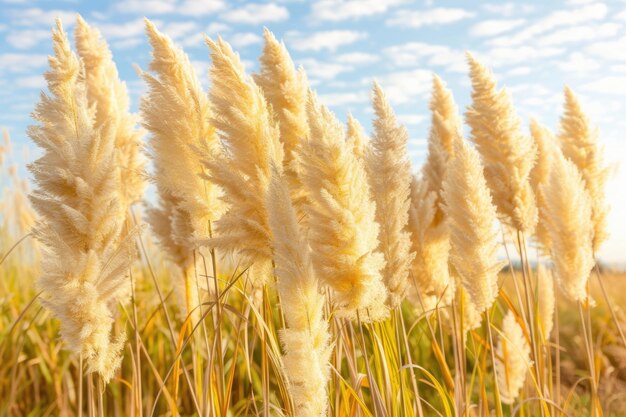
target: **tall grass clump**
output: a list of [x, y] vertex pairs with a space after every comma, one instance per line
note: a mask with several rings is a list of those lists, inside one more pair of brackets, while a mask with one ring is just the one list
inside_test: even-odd
[[496, 81], [492, 73], [468, 52], [467, 57], [469, 64], [472, 83], [472, 103], [466, 113], [466, 120], [471, 130], [471, 140], [475, 143], [483, 161], [486, 179], [493, 196], [493, 200], [503, 220], [521, 232], [529, 234], [533, 232], [537, 221], [537, 209], [534, 194], [528, 179], [536, 158], [536, 148], [532, 140], [520, 131], [520, 121], [513, 108], [510, 95], [505, 89], [497, 90]]
[[271, 164], [283, 166], [284, 152], [280, 140], [280, 132], [261, 89], [245, 71], [239, 57], [225, 41], [220, 38], [215, 41], [207, 38], [213, 64], [210, 71], [212, 86], [210, 98], [214, 113], [210, 120], [219, 134], [220, 142], [219, 153], [207, 154], [202, 161], [208, 169], [208, 177], [225, 191], [221, 199], [228, 209], [215, 224], [215, 235], [209, 243], [227, 253], [236, 254], [243, 262], [242, 267], [249, 267], [250, 286], [258, 299], [263, 286], [272, 278], [272, 255], [271, 232], [269, 228], [267, 205], [265, 197], [271, 181]]
[[379, 224], [375, 221], [376, 204], [372, 201], [364, 164], [358, 159], [345, 139], [342, 126], [332, 113], [320, 103], [314, 93], [310, 93], [307, 106], [308, 121], [310, 129], [309, 135], [299, 149], [297, 158], [298, 170], [307, 198], [305, 208], [309, 224], [309, 242], [315, 255], [313, 262], [318, 277], [331, 288], [338, 315], [354, 319], [359, 313], [362, 320], [373, 320], [387, 316], [387, 309], [384, 303], [387, 293], [381, 273], [385, 262], [383, 254], [378, 251]]
[[408, 226], [412, 236], [412, 248], [416, 255], [412, 264], [414, 291], [416, 295], [411, 298], [419, 300], [417, 304], [423, 311], [431, 311], [437, 306], [449, 306], [454, 296], [455, 288], [449, 269], [450, 236], [447, 218], [443, 205], [443, 183], [450, 161], [454, 155], [454, 144], [457, 138], [461, 136], [461, 128], [456, 106], [452, 95], [440, 78], [434, 75], [430, 104], [431, 116], [431, 126], [428, 139], [428, 154], [421, 170], [421, 178], [418, 180], [414, 178], [411, 187], [411, 202]]
[[277, 287], [286, 321], [287, 327], [281, 331], [281, 339], [284, 346], [283, 366], [294, 402], [294, 415], [306, 417], [319, 417], [327, 415], [327, 397], [326, 386], [330, 371], [328, 362], [330, 355], [328, 324], [324, 316], [325, 298], [313, 267], [311, 251], [301, 232], [289, 194], [286, 179], [279, 169], [275, 169], [267, 196], [270, 226], [273, 236], [273, 248], [277, 279]]
[[[605, 188], [608, 172], [597, 135], [570, 89], [557, 135], [532, 118], [527, 137], [506, 90], [498, 89], [492, 72], [468, 54], [472, 91], [465, 119], [470, 128], [467, 139], [451, 92], [441, 78], [433, 76], [427, 156], [422, 167], [411, 166], [408, 135], [379, 84], [373, 83], [373, 127], [367, 133], [353, 115], [341, 121], [309, 87], [304, 69], [296, 67], [284, 44], [267, 29], [258, 74], [247, 74], [240, 56], [221, 38], [206, 39], [211, 60], [208, 91], [204, 91], [187, 54], [147, 19], [144, 26], [152, 51], [146, 71], [137, 71], [148, 87], [140, 102], [140, 121], [128, 112], [128, 96], [109, 49], [97, 30], [78, 17], [75, 55], [59, 21], [52, 35], [54, 53], [45, 76], [48, 86], [33, 114], [36, 124], [27, 131], [42, 153], [31, 165], [33, 214], [25, 197], [28, 187], [12, 159], [8, 138], [0, 147], [0, 181], [4, 187], [0, 217], [0, 416], [217, 416], [338, 417], [471, 416], [616, 417], [626, 413], [623, 312], [611, 302], [601, 282], [610, 280], [615, 298], [624, 287], [622, 275], [609, 273], [593, 259], [607, 234]], [[149, 230], [144, 233], [132, 205], [146, 203]], [[183, 300], [180, 321], [169, 319], [178, 292]], [[142, 160], [141, 136], [146, 133], [148, 164]], [[144, 169], [153, 185], [144, 197]], [[143, 255], [135, 260], [135, 245]], [[127, 328], [134, 336], [124, 341]]]
[[43, 156], [36, 160], [30, 167], [36, 186], [31, 195], [32, 204], [41, 217], [33, 232], [43, 245], [42, 272], [38, 285], [42, 292], [41, 301], [61, 321], [61, 335], [67, 347], [84, 359], [88, 372], [96, 372], [107, 382], [120, 366], [124, 335], [112, 336], [111, 331], [115, 319], [117, 302], [125, 300], [129, 293], [128, 269], [133, 256], [132, 238], [124, 235], [125, 210], [121, 204], [122, 196], [121, 173], [116, 161], [115, 133], [117, 129], [116, 120], [108, 120], [101, 126], [94, 126], [93, 108], [88, 102], [85, 67], [72, 51], [60, 21], [52, 33], [54, 55], [49, 60], [50, 69], [45, 75], [50, 95], [43, 94], [33, 114], [38, 124], [29, 128], [29, 136], [43, 151]]
[[582, 175], [586, 189], [591, 199], [593, 234], [593, 249], [595, 253], [608, 236], [606, 220], [608, 209], [605, 199], [604, 188], [610, 170], [603, 162], [603, 151], [598, 144], [598, 134], [596, 129], [592, 127], [590, 121], [582, 110], [579, 101], [571, 88], [567, 87], [564, 90], [565, 101], [564, 106], [564, 113], [561, 119], [560, 130], [558, 137], [564, 156], [573, 162]]
[[366, 163], [373, 200], [376, 205], [376, 220], [380, 226], [379, 243], [378, 250], [384, 255], [385, 263], [382, 274], [388, 293], [388, 303], [391, 308], [398, 307], [404, 298], [408, 282], [409, 267], [416, 253], [411, 253], [410, 235], [406, 229], [410, 204], [411, 166], [407, 153], [408, 132], [397, 121], [394, 113], [378, 83], [373, 84], [373, 108], [376, 116], [373, 123], [374, 133], [366, 154]]
[[[211, 237], [211, 222], [218, 220], [225, 208], [219, 199], [220, 191], [216, 185], [204, 178], [206, 171], [197, 153], [207, 156], [215, 154], [218, 144], [217, 132], [210, 122], [211, 110], [207, 94], [201, 90], [200, 83], [188, 58], [180, 48], [176, 47], [168, 36], [161, 33], [153, 23], [146, 19], [146, 32], [152, 48], [151, 73], [141, 72], [149, 90], [141, 100], [140, 108], [144, 126], [150, 134], [148, 151], [154, 168], [152, 177], [157, 186], [158, 204], [148, 209], [148, 220], [166, 255], [177, 266], [180, 285], [175, 285], [182, 297], [185, 315], [189, 315], [198, 305], [199, 300], [198, 287], [203, 280], [198, 280], [197, 260], [201, 255], [197, 252], [201, 240]], [[195, 309], [194, 322], [198, 319], [199, 310]], [[177, 114], [176, 118], [169, 118], [168, 114]]]

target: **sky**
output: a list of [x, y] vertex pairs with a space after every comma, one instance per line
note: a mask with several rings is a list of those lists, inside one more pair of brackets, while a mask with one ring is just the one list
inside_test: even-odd
[[146, 69], [150, 60], [150, 49], [144, 34], [143, 16], [150, 19], [188, 53], [204, 86], [208, 88], [209, 55], [202, 34], [214, 37], [220, 35], [238, 51], [249, 73], [259, 70], [257, 60], [261, 50], [263, 27], [267, 27], [286, 44], [295, 62], [305, 68], [312, 86], [342, 121], [350, 111], [371, 132], [372, 111], [369, 100], [372, 81], [378, 80], [410, 135], [409, 150], [416, 172], [425, 158], [430, 120], [428, 105], [433, 72], [448, 83], [462, 114], [470, 102], [470, 85], [463, 51], [470, 51], [493, 70], [501, 86], [509, 90], [527, 133], [529, 117], [533, 117], [557, 132], [565, 84], [579, 95], [583, 108], [599, 131], [607, 162], [614, 169], [607, 187], [607, 197], [612, 209], [609, 218], [610, 237], [598, 255], [605, 262], [626, 264], [626, 140], [626, 1], [588, 1], [584, 0], [507, 2], [395, 0], [278, 0], [263, 2], [216, 0], [116, 0], [112, 1], [44, 0], [0, 0], [0, 127], [7, 129], [18, 147], [30, 144], [24, 129], [33, 122], [29, 116], [45, 84], [42, 76], [51, 50], [50, 32], [56, 17], [60, 17], [67, 31], [72, 32], [76, 13], [101, 30], [111, 47], [121, 78], [127, 83], [134, 112], [145, 89], [133, 66]]

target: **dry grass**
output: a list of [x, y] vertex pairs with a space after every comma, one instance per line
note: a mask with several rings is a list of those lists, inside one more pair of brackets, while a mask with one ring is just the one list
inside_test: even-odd
[[[137, 138], [124, 98], [117, 97], [120, 111], [98, 88], [98, 77], [84, 76], [102, 63], [103, 83], [125, 96], [105, 43], [79, 19], [84, 34], [79, 50], [85, 61], [77, 60], [59, 26], [54, 33], [55, 51], [47, 77], [50, 93], [38, 106], [31, 136], [46, 152], [32, 167], [37, 189], [30, 195], [38, 216], [27, 202], [28, 186], [15, 174], [8, 137], [0, 150], [1, 179], [9, 178], [2, 206], [0, 274], [0, 416], [174, 416], [405, 417], [621, 416], [626, 414], [626, 342], [622, 329], [626, 322], [626, 274], [600, 270], [592, 255], [604, 237], [604, 207], [602, 200], [605, 168], [595, 134], [570, 89], [566, 90], [566, 114], [560, 139], [534, 124], [532, 138], [523, 133], [507, 92], [498, 89], [490, 72], [470, 56], [474, 100], [466, 115], [472, 129], [471, 142], [463, 138], [455, 103], [440, 78], [434, 77], [429, 155], [421, 177], [412, 178], [406, 151], [407, 136], [377, 83], [374, 87], [374, 136], [368, 141], [357, 119], [349, 118], [347, 130], [307, 86], [305, 74], [295, 69], [284, 46], [267, 30], [260, 76], [247, 75], [238, 56], [223, 39], [207, 40], [213, 62], [211, 91], [203, 92], [185, 54], [149, 22], [145, 23], [153, 48], [152, 75], [141, 73], [151, 88], [141, 104], [160, 203], [147, 217], [153, 230], [143, 227], [139, 209], [126, 206], [136, 200], [143, 176], [127, 191], [120, 182], [120, 172], [141, 170]], [[537, 214], [542, 231], [550, 234], [539, 246], [532, 234]], [[128, 253], [124, 242], [134, 243], [139, 256], [130, 266]], [[590, 154], [589, 166], [575, 159]], [[533, 168], [535, 147], [541, 163]], [[176, 299], [184, 281], [183, 303]]]

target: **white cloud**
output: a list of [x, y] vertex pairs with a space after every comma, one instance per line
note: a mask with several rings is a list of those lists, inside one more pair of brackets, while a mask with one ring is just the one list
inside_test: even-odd
[[285, 7], [272, 3], [265, 4], [250, 4], [231, 10], [225, 12], [220, 16], [225, 20], [231, 22], [247, 24], [261, 24], [267, 22], [276, 22], [285, 20], [289, 18], [289, 12]]
[[610, 66], [610, 70], [613, 72], [622, 73], [626, 73], [626, 64], [617, 64], [619, 65], [614, 65]]
[[0, 61], [2, 64], [0, 67], [0, 72], [12, 72], [16, 73], [18, 72], [23, 73], [27, 70], [45, 67], [47, 63], [47, 58], [45, 54], [10, 53], [3, 54], [0, 54]]
[[313, 79], [330, 80], [342, 73], [348, 72], [353, 70], [352, 66], [344, 64], [323, 62], [310, 58], [298, 60], [298, 64], [303, 66], [309, 78]]
[[225, 9], [225, 4], [224, 0], [185, 0], [179, 3], [174, 0], [123, 0], [116, 4], [115, 9], [121, 12], [139, 14], [177, 14], [191, 16], [200, 16], [205, 15]]
[[533, 5], [516, 3], [510, 2], [505, 3], [501, 3], [485, 4], [481, 7], [488, 12], [508, 17], [515, 15], [526, 14], [532, 12], [535, 8]]
[[250, 45], [257, 44], [262, 42], [262, 38], [258, 35], [254, 33], [250, 32], [244, 33], [236, 33], [232, 36], [226, 37], [226, 40], [234, 47], [238, 48], [242, 48]]
[[588, 53], [608, 61], [614, 60], [621, 61], [626, 61], [626, 36], [623, 37], [616, 40], [597, 42], [588, 45], [585, 49]]
[[348, 92], [346, 93], [338, 93], [320, 94], [319, 97], [322, 103], [332, 107], [358, 103], [364, 103], [368, 102], [369, 98], [367, 94], [363, 93]]
[[563, 48], [549, 47], [541, 47], [521, 46], [519, 47], [501, 47], [493, 48], [485, 52], [476, 54], [483, 59], [483, 62], [488, 65], [495, 67], [504, 67], [522, 63], [526, 63], [560, 55], [565, 51]]
[[580, 52], [574, 52], [568, 56], [567, 60], [563, 60], [559, 62], [558, 67], [563, 71], [568, 73], [579, 74], [583, 74], [588, 73], [592, 71], [596, 71], [600, 66], [599, 62], [595, 60]]
[[582, 86], [582, 89], [592, 93], [598, 94], [617, 95], [622, 96], [626, 95], [626, 76], [605, 76]]
[[42, 89], [46, 87], [46, 83], [43, 75], [35, 75], [33, 76], [29, 76], [19, 77], [12, 81], [13, 85], [20, 87], [32, 89]]
[[192, 21], [179, 21], [175, 22], [169, 22], [162, 25], [159, 28], [160, 31], [175, 40], [177, 40], [187, 35], [192, 32], [199, 32], [198, 24]]
[[389, 8], [406, 3], [406, 0], [316, 0], [311, 7], [311, 11], [314, 19], [324, 21], [340, 21], [352, 19], [357, 19], [387, 12]]
[[494, 39], [490, 42], [497, 46], [510, 46], [519, 45], [525, 43], [539, 35], [547, 32], [558, 27], [567, 26], [573, 26], [582, 23], [604, 19], [608, 11], [607, 6], [601, 3], [597, 3], [573, 9], [555, 11], [545, 17], [526, 27], [521, 31], [512, 36], [505, 36]]
[[19, 30], [11, 31], [7, 34], [6, 39], [7, 43], [18, 49], [26, 49], [31, 48], [45, 41], [52, 42], [48, 41], [51, 37], [51, 31], [47, 30], [31, 29], [27, 29], [25, 30]]
[[444, 45], [437, 45], [418, 42], [410, 42], [405, 44], [388, 47], [383, 50], [395, 66], [400, 67], [412, 67], [418, 65], [425, 65], [441, 67], [450, 72], [458, 72], [463, 73], [467, 71], [463, 52], [460, 50], [456, 50]]
[[551, 45], [559, 45], [567, 43], [575, 43], [583, 41], [592, 41], [596, 39], [600, 39], [614, 36], [619, 32], [621, 25], [614, 23], [606, 23], [599, 25], [585, 25], [566, 28], [553, 32], [539, 39], [537, 43], [542, 46]]
[[[395, 72], [387, 74], [379, 79], [378, 81], [390, 102], [394, 105], [402, 104], [411, 102], [416, 103], [419, 98], [424, 99], [429, 95], [432, 82], [432, 72], [421, 69], [417, 69], [411, 71]], [[362, 81], [369, 83], [371, 81], [366, 79]]]
[[347, 64], [352, 64], [357, 65], [374, 63], [380, 60], [379, 56], [370, 53], [360, 52], [352, 52], [338, 55], [335, 59], [336, 62]]
[[532, 72], [532, 68], [527, 66], [517, 66], [506, 73], [507, 75], [512, 76], [522, 76], [530, 74]]
[[[96, 26], [102, 33], [105, 38], [115, 39], [126, 38], [131, 38], [141, 36], [143, 36], [145, 24], [143, 18], [138, 18], [130, 21], [119, 23], [100, 23]], [[157, 24], [159, 23], [155, 22], [153, 23]]]
[[226, 5], [223, 0], [186, 0], [181, 4], [176, 7], [178, 13], [189, 16], [207, 15], [224, 9]]
[[227, 25], [223, 23], [215, 22], [210, 24], [206, 27], [205, 32], [209, 35], [210, 35], [222, 32], [227, 32], [231, 30], [231, 28]]
[[57, 17], [61, 19], [64, 27], [70, 27], [74, 25], [76, 17], [76, 11], [60, 10], [45, 10], [38, 8], [29, 8], [27, 9], [23, 9], [15, 10], [10, 13], [11, 17], [11, 22], [13, 25], [26, 26], [45, 26], [51, 28], [55, 25], [55, 20]]
[[476, 13], [458, 8], [432, 8], [434, 9], [416, 10], [400, 10], [395, 12], [394, 16], [386, 21], [386, 24], [390, 26], [396, 26], [417, 28], [429, 25], [435, 25], [450, 24], [464, 19], [473, 17]]
[[425, 120], [426, 116], [421, 114], [398, 114], [397, 117], [400, 122], [406, 125], [416, 125], [421, 123]]
[[141, 44], [145, 41], [142, 37], [132, 37], [134, 38], [129, 38], [117, 40], [113, 41], [111, 45], [112, 45], [113, 49], [120, 49], [120, 50], [132, 48]]
[[522, 25], [526, 22], [524, 19], [502, 19], [498, 20], [487, 20], [480, 22], [476, 24], [470, 28], [470, 35], [474, 36], [479, 37], [491, 36], [503, 33], [511, 30]]
[[614, 16], [614, 19], [617, 20], [622, 21], [626, 21], [626, 10], [623, 10]]
[[305, 34], [297, 32], [290, 32], [286, 33], [286, 43], [292, 48], [299, 51], [304, 51], [308, 50], [315, 51], [319, 51], [325, 49], [330, 51], [334, 51], [339, 47], [350, 44], [367, 37], [367, 33], [348, 30], [331, 30]]

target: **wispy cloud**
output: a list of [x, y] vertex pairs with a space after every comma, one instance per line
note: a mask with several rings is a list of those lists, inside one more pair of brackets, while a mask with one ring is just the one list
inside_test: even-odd
[[348, 30], [332, 30], [328, 31], [322, 31], [309, 33], [295, 32], [288, 32], [286, 35], [286, 44], [297, 51], [318, 51], [323, 50], [334, 51], [342, 46], [352, 44], [367, 37], [367, 33], [363, 32]]
[[69, 10], [60, 10], [56, 9], [50, 10], [44, 10], [40, 8], [27, 8], [25, 9], [13, 10], [8, 13], [11, 19], [11, 24], [14, 26], [40, 26], [52, 28], [54, 22], [57, 17], [61, 19], [65, 27], [70, 27], [74, 24], [77, 12]]
[[297, 60], [296, 63], [303, 66], [308, 76], [313, 82], [317, 79], [322, 80], [332, 80], [340, 74], [351, 71], [353, 70], [354, 66], [339, 63], [325, 62], [312, 58], [307, 58], [305, 59]]
[[478, 37], [492, 36], [510, 31], [524, 24], [527, 20], [523, 19], [500, 19], [498, 20], [487, 20], [479, 22], [470, 28], [470, 35]]
[[583, 25], [566, 28], [552, 32], [537, 40], [538, 45], [546, 46], [547, 45], [557, 45], [578, 43], [583, 41], [587, 42], [614, 36], [620, 31], [621, 25], [614, 23], [606, 23], [598, 25]]
[[[378, 81], [385, 92], [390, 102], [394, 105], [416, 102], [421, 99], [426, 99], [429, 95], [432, 82], [432, 72], [421, 69], [397, 72], [390, 73], [382, 77], [378, 78]], [[362, 80], [367, 83], [371, 83], [371, 79]]]
[[24, 30], [12, 30], [7, 34], [6, 39], [7, 43], [18, 49], [28, 49], [46, 41], [50, 38], [51, 34], [50, 30], [38, 29], [28, 29]]
[[592, 55], [607, 61], [626, 61], [626, 36], [619, 38], [620, 39], [592, 43], [585, 47], [585, 51]]
[[264, 23], [283, 21], [289, 18], [289, 12], [287, 8], [273, 3], [260, 4], [252, 3], [241, 7], [224, 12], [221, 16], [223, 19], [229, 22], [247, 24], [252, 24], [256, 25]]
[[226, 5], [224, 0], [186, 0], [179, 2], [172, 0], [123, 0], [115, 5], [115, 9], [120, 12], [127, 13], [144, 14], [148, 13], [153, 14], [174, 14], [190, 16], [204, 16], [225, 9]]
[[387, 20], [386, 24], [390, 26], [395, 26], [417, 28], [424, 26], [450, 24], [465, 19], [474, 17], [475, 13], [464, 9], [456, 8], [434, 8], [422, 10], [400, 10], [395, 12], [394, 16]]
[[339, 63], [359, 65], [365, 64], [369, 64], [377, 62], [381, 59], [379, 56], [371, 53], [359, 52], [352, 52], [350, 53], [341, 54], [336, 57], [335, 61]]
[[573, 9], [563, 10], [559, 10], [551, 13], [547, 16], [526, 27], [521, 31], [512, 36], [506, 36], [493, 39], [491, 43], [497, 46], [511, 46], [523, 44], [542, 34], [559, 27], [573, 26], [579, 24], [592, 21], [601, 20], [606, 16], [608, 9], [606, 5], [601, 3], [597, 3]]
[[0, 73], [5, 72], [19, 73], [45, 67], [47, 63], [47, 57], [43, 54], [19, 53], [5, 53], [0, 55], [0, 62], [3, 62], [0, 66]]
[[497, 14], [507, 17], [510, 17], [515, 15], [526, 14], [531, 12], [535, 10], [535, 6], [531, 4], [521, 3], [506, 2], [502, 3], [488, 3], [482, 5], [482, 9], [490, 13]]
[[410, 42], [405, 44], [388, 47], [383, 50], [384, 53], [396, 67], [412, 67], [420, 65], [422, 66], [441, 67], [450, 72], [467, 72], [463, 51], [455, 49], [445, 45], [438, 45], [419, 42]]
[[332, 21], [336, 22], [346, 20], [352, 20], [375, 15], [387, 12], [391, 8], [406, 3], [408, 0], [315, 0], [311, 7], [311, 12], [312, 16], [315, 20], [326, 21]]
[[262, 38], [255, 33], [249, 32], [244, 33], [236, 33], [231, 36], [227, 36], [225, 39], [235, 48], [241, 48], [256, 44], [262, 43]]

